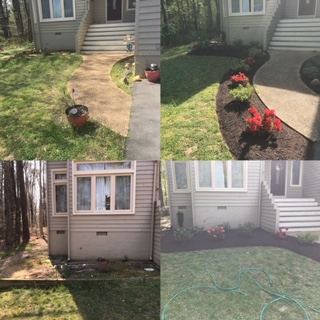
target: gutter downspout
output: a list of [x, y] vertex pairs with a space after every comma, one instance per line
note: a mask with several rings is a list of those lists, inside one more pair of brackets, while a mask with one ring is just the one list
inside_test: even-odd
[[[68, 203], [68, 213], [67, 224], [68, 230], [67, 234], [68, 250], [68, 259], [66, 260], [70, 261], [71, 259], [71, 234], [70, 225], [71, 227], [70, 216], [71, 212], [70, 207], [70, 201], [69, 197], [70, 193], [70, 188], [72, 188], [72, 182], [71, 185], [69, 180], [70, 178], [69, 172], [70, 174], [70, 162], [68, 159], [67, 164], [67, 175], [68, 191], [68, 195], [67, 199]], [[72, 199], [73, 201], [73, 196]]]
[[157, 175], [158, 167], [158, 163], [156, 160], [154, 163], [154, 167], [153, 186], [152, 204], [151, 221], [151, 227], [150, 240], [149, 259], [151, 262], [153, 259], [153, 254], [154, 236], [154, 226], [155, 216], [154, 218], [155, 212], [155, 203], [156, 193], [157, 179], [158, 173]]

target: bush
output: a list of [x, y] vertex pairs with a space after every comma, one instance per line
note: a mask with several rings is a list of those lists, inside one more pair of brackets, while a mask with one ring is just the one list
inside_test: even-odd
[[238, 72], [246, 73], [250, 70], [250, 66], [246, 63], [245, 62], [244, 60], [239, 60], [239, 62], [232, 67], [232, 71], [235, 73], [240, 73]]
[[223, 222], [223, 223], [218, 225], [218, 227], [222, 227], [223, 226], [225, 231], [227, 231], [231, 230], [231, 226], [229, 222], [230, 221], [225, 221], [227, 222]]
[[174, 231], [174, 237], [176, 241], [183, 242], [189, 241], [193, 236], [192, 230], [184, 228], [178, 228], [178, 229]]
[[210, 41], [199, 41], [194, 43], [193, 42], [192, 49], [194, 50], [208, 48], [210, 44]]
[[234, 100], [242, 102], [249, 101], [253, 95], [254, 91], [254, 88], [250, 85], [244, 86], [240, 84], [238, 84], [240, 85], [236, 88], [230, 90], [230, 97]]
[[162, 207], [161, 210], [161, 216], [169, 216], [170, 215], [170, 211], [169, 207]]
[[179, 228], [183, 228], [184, 218], [184, 212], [182, 211], [178, 211], [177, 214], [177, 219]]
[[194, 226], [192, 229], [192, 234], [196, 236], [198, 235], [202, 235], [202, 234], [204, 230], [204, 228], [202, 227]]
[[251, 234], [255, 227], [255, 224], [250, 222], [245, 222], [247, 223], [241, 224], [238, 225], [239, 229], [241, 232], [242, 233], [246, 235], [251, 235]]
[[304, 245], [312, 244], [318, 240], [319, 239], [319, 235], [311, 233], [306, 232], [304, 233], [298, 234], [298, 240], [300, 244], [306, 244]]
[[243, 40], [239, 39], [233, 41], [233, 46], [237, 48], [242, 48], [243, 46]]
[[212, 238], [218, 240], [223, 240], [225, 237], [225, 231], [224, 226], [219, 226], [221, 227], [214, 227], [208, 230], [207, 229], [207, 234]]
[[262, 59], [264, 56], [263, 50], [259, 48], [254, 47], [249, 49], [249, 57], [251, 57], [255, 59]]
[[305, 77], [311, 81], [317, 78], [320, 78], [320, 69], [314, 66], [310, 67], [305, 67], [301, 70], [301, 74]]
[[231, 76], [230, 80], [232, 81], [232, 86], [235, 87], [236, 87], [241, 84], [241, 85], [246, 86], [249, 82], [249, 78], [243, 73], [239, 72], [238, 74]]

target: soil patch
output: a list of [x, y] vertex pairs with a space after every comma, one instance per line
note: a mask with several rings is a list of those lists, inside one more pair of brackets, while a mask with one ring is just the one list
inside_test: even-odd
[[162, 231], [161, 250], [162, 253], [168, 253], [203, 250], [227, 248], [246, 247], [254, 247], [261, 246], [281, 248], [286, 249], [320, 262], [320, 243], [315, 243], [311, 245], [301, 245], [296, 237], [288, 236], [287, 239], [278, 239], [273, 234], [258, 228], [252, 231], [251, 237], [244, 235], [238, 230], [230, 230], [227, 232], [224, 240], [214, 240], [205, 233], [201, 235], [195, 236], [188, 242], [179, 242], [174, 239], [173, 231]]
[[[221, 80], [216, 100], [217, 112], [221, 133], [231, 152], [237, 160], [252, 160], [305, 159], [312, 159], [316, 157], [312, 142], [284, 123], [283, 123], [283, 131], [266, 135], [254, 135], [245, 132], [245, 119], [249, 116], [248, 107], [253, 106], [262, 114], [267, 107], [263, 103], [255, 91], [248, 105], [234, 101], [229, 96], [229, 92], [231, 83], [230, 78], [233, 73], [230, 69]], [[248, 56], [248, 47], [240, 48], [236, 48], [232, 46], [227, 46], [219, 48], [205, 48], [193, 50], [188, 54], [193, 55], [231, 56], [241, 59]], [[247, 74], [252, 85], [253, 78], [258, 69], [269, 59], [269, 55], [266, 51], [264, 58], [259, 60], [253, 65]]]

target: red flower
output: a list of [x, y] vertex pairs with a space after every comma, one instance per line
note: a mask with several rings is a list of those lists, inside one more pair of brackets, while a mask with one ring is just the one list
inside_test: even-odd
[[211, 234], [211, 230], [207, 230], [207, 233], [210, 234]]
[[213, 235], [214, 238], [217, 238], [217, 235]]
[[255, 64], [255, 62], [256, 62], [254, 58], [250, 57], [248, 57], [244, 59], [244, 61], [247, 65], [251, 66]]
[[254, 115], [258, 113], [258, 110], [254, 107], [250, 107], [248, 110], [250, 114]]

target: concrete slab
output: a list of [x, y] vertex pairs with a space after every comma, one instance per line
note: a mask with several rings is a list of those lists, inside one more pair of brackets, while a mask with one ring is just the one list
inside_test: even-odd
[[320, 54], [317, 52], [293, 51], [280, 51], [270, 50], [270, 60], [261, 67], [256, 74], [253, 81], [259, 96], [266, 106], [270, 109], [275, 109], [277, 115], [280, 119], [303, 135], [313, 141], [320, 141], [320, 100], [318, 96], [301, 81], [299, 71], [301, 66], [304, 61], [311, 57]]
[[132, 160], [160, 160], [160, 84], [148, 82], [147, 80], [142, 80], [144, 81], [134, 83], [133, 88], [133, 102], [130, 121], [130, 125], [129, 138], [127, 139], [126, 152], [125, 158]]

